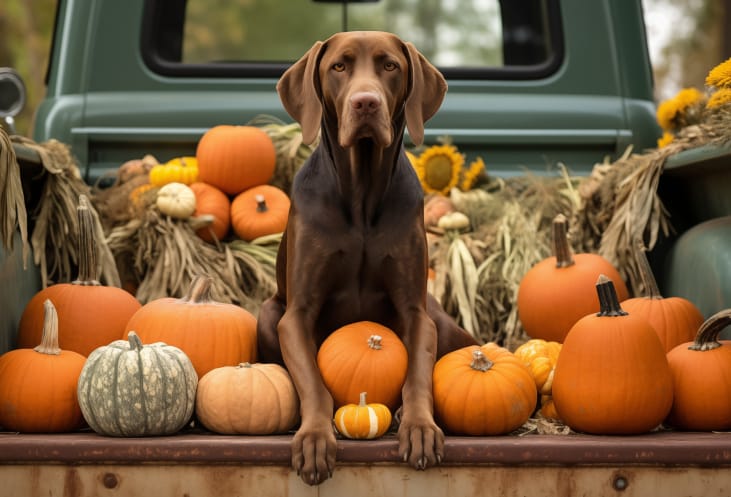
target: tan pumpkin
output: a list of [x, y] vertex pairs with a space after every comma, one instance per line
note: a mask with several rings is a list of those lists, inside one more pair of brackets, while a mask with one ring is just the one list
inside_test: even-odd
[[196, 182], [189, 185], [196, 198], [196, 209], [192, 216], [196, 217], [204, 215], [209, 215], [213, 216], [213, 222], [208, 226], [198, 229], [196, 232], [201, 238], [209, 242], [214, 242], [214, 240], [223, 240], [229, 231], [230, 227], [230, 214], [231, 204], [228, 196], [219, 189], [211, 185], [200, 182]]
[[276, 164], [276, 151], [272, 140], [264, 130], [253, 126], [218, 125], [207, 130], [199, 141], [196, 152], [198, 163], [198, 180], [215, 186], [229, 195], [236, 195], [252, 187], [268, 183], [272, 177]]
[[436, 418], [447, 431], [457, 434], [480, 436], [506, 434], [522, 426], [530, 417], [536, 407], [537, 395], [535, 382], [526, 365], [512, 353], [494, 343], [488, 343], [482, 346], [470, 346], [445, 354], [436, 363], [433, 372], [434, 407]]
[[188, 294], [181, 298], [165, 297], [148, 302], [132, 315], [127, 324], [124, 336], [133, 329], [145, 343], [161, 342], [178, 347], [185, 352], [192, 362], [199, 377], [214, 368], [256, 360], [256, 319], [251, 313], [236, 305], [214, 301], [211, 296], [212, 279], [206, 275], [199, 275], [192, 282]]
[[552, 390], [555, 406], [562, 421], [574, 430], [596, 434], [638, 434], [652, 430], [661, 424], [671, 409], [673, 398], [673, 381], [664, 349], [654, 329], [643, 317], [625, 312], [621, 307], [612, 281], [602, 274], [595, 285], [601, 312], [584, 316], [570, 330], [562, 346], [555, 369]]
[[216, 433], [229, 434], [265, 435], [288, 432], [299, 422], [299, 402], [296, 390], [287, 371], [277, 364], [255, 363], [243, 363], [236, 366], [228, 366], [212, 369], [200, 379], [196, 396], [196, 413], [199, 420], [206, 428]]
[[44, 319], [40, 344], [33, 349], [14, 349], [0, 356], [0, 427], [7, 431], [32, 432], [69, 432], [82, 427], [84, 422], [77, 397], [76, 386], [85, 362], [85, 357], [79, 353], [61, 349], [58, 344], [58, 318], [56, 310], [50, 300], [44, 300]]
[[333, 397], [335, 407], [359, 403], [360, 392], [367, 391], [371, 402], [383, 404], [395, 410], [401, 402], [401, 390], [406, 377], [408, 356], [405, 346], [394, 332], [385, 326], [369, 321], [360, 321], [343, 326], [336, 330], [327, 337], [318, 350], [317, 363], [324, 382]]
[[334, 424], [339, 433], [346, 438], [353, 439], [373, 439], [378, 438], [387, 432], [391, 424], [392, 419], [392, 415], [388, 407], [383, 404], [366, 402], [367, 392], [361, 392], [359, 398], [359, 404], [349, 404], [342, 406], [336, 410], [334, 417]]
[[261, 185], [249, 189], [236, 196], [231, 204], [231, 223], [234, 231], [238, 237], [246, 241], [250, 241], [262, 236], [283, 232], [286, 228], [290, 206], [290, 200], [285, 192], [271, 185]]
[[186, 219], [192, 216], [196, 208], [196, 196], [192, 189], [186, 185], [181, 183], [173, 182], [164, 185], [157, 191], [156, 204], [160, 212], [174, 218], [181, 219]]
[[611, 263], [598, 254], [588, 253], [573, 254], [568, 242], [568, 222], [565, 216], [557, 215], [553, 222], [553, 235], [554, 255], [537, 263], [524, 275], [519, 284], [517, 303], [518, 316], [527, 334], [532, 338], [539, 338], [550, 341], [562, 342], [569, 330], [579, 319], [588, 314], [599, 312], [599, 307], [594, 288], [595, 282], [600, 274], [605, 274], [613, 281], [620, 300], [628, 299], [629, 293], [618, 271]]

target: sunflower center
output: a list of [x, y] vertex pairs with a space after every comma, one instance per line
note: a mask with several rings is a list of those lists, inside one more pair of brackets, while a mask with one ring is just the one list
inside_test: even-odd
[[444, 189], [451, 181], [453, 172], [452, 171], [453, 164], [449, 157], [442, 155], [439, 155], [432, 157], [425, 163], [424, 168], [425, 182], [431, 187], [437, 190]]

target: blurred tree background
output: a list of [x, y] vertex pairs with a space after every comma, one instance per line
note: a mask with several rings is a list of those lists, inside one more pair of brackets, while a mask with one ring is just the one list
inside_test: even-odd
[[[731, 0], [643, 0], [656, 84], [656, 96], [658, 100], [671, 97], [679, 88], [690, 86], [702, 88], [705, 76], [710, 68], [731, 56]], [[283, 53], [303, 53], [308, 47], [285, 47], [277, 33], [283, 30], [299, 30], [301, 40], [321, 39], [336, 30], [341, 21], [339, 8], [300, 0], [287, 2], [287, 15], [276, 25], [253, 22], [249, 32], [243, 34], [237, 21], [243, 15], [253, 18], [265, 18], [263, 9], [281, 9], [282, 3], [269, 0], [190, 0], [190, 9], [198, 9], [200, 15], [210, 17], [210, 24], [191, 27], [198, 42], [198, 47], [191, 47], [186, 55], [190, 60], [205, 59], [212, 44], [228, 43], [226, 50], [216, 49], [219, 54], [234, 53], [233, 57], [241, 59], [242, 55], [262, 60], [281, 60]], [[386, 8], [357, 13], [358, 6], [354, 6], [350, 29], [367, 28], [374, 24], [401, 34], [415, 43], [439, 65], [446, 60], [483, 60], [500, 65], [499, 55], [484, 38], [499, 36], [495, 29], [484, 25], [486, 2], [479, 0], [391, 0]], [[33, 111], [44, 96], [46, 69], [57, 0], [0, 0], [0, 67], [14, 67], [25, 81], [27, 93], [26, 109], [16, 120], [18, 133], [31, 135]], [[453, 16], [460, 16], [461, 28], [446, 37], [437, 35], [445, 32], [444, 26], [454, 22]], [[239, 37], [246, 36], [251, 53], [243, 53]], [[401, 3], [399, 12], [412, 12], [410, 18], [394, 15], [396, 3]], [[237, 16], [230, 15], [230, 10], [244, 7], [245, 11]]]

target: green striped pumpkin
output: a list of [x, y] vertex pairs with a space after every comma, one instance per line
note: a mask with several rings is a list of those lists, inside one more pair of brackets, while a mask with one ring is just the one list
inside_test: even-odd
[[166, 435], [175, 433], [184, 427], [191, 419], [194, 409], [197, 384], [197, 374], [189, 358], [179, 348], [159, 342], [144, 346], [136, 333], [130, 332], [127, 340], [118, 340], [94, 350], [86, 360], [78, 382], [78, 399], [84, 418], [93, 430], [101, 435], [126, 437]]

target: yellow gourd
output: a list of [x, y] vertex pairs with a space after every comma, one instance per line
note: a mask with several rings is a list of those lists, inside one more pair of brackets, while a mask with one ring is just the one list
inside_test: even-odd
[[159, 164], [150, 169], [149, 178], [151, 184], [157, 186], [162, 186], [169, 183], [175, 182], [187, 185], [191, 184], [197, 181], [198, 175], [198, 165], [196, 157], [179, 157], [171, 160], [163, 164]]

